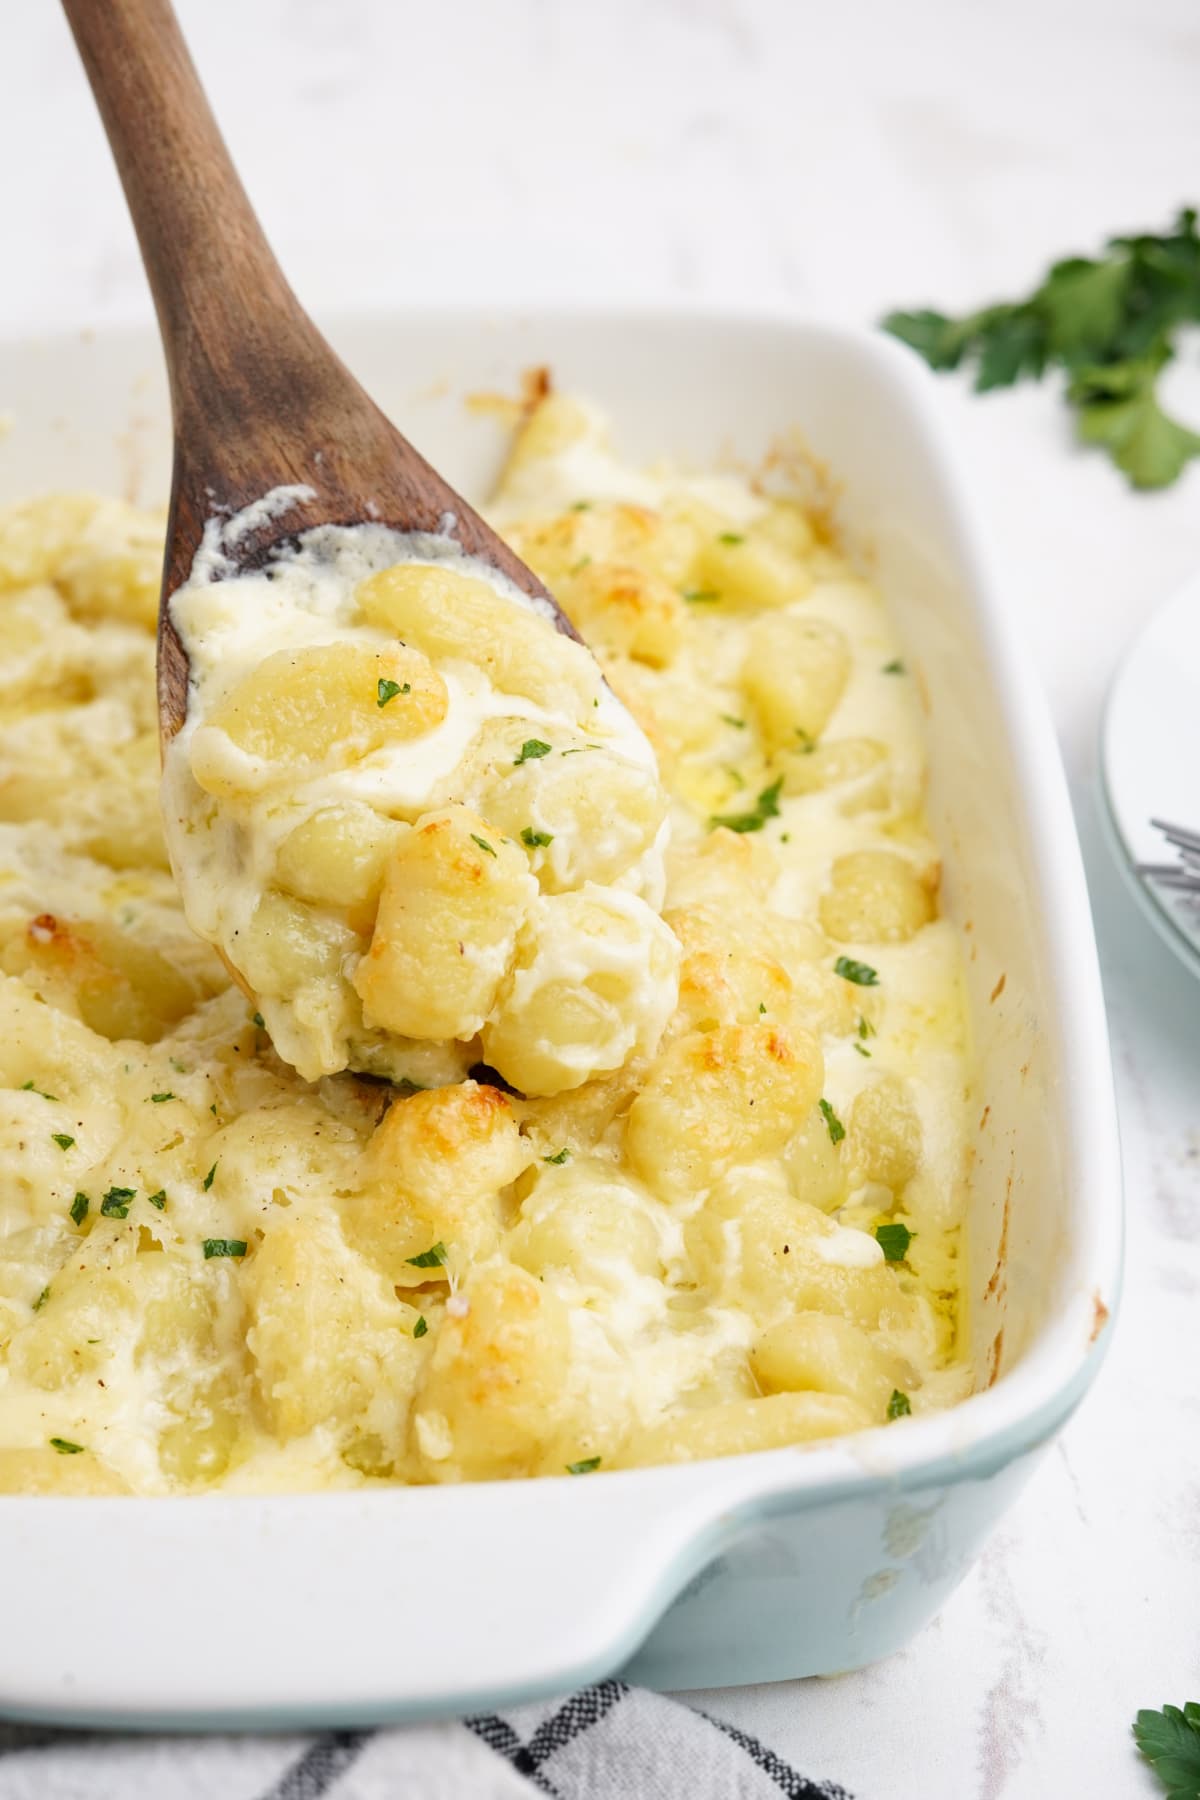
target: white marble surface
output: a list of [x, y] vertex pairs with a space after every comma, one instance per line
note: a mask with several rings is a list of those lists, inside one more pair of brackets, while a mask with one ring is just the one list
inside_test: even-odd
[[[291, 276], [310, 304], [385, 297], [682, 295], [729, 301], [771, 299], [864, 322], [889, 305], [931, 300], [952, 308], [1025, 286], [1050, 256], [1094, 245], [1107, 230], [1155, 225], [1200, 189], [1200, 16], [1194, 0], [890, 0], [454, 0], [180, 0], [180, 12], [253, 196]], [[1154, 938], [1113, 875], [1095, 825], [1095, 738], [1102, 691], [1123, 646], [1149, 607], [1200, 562], [1200, 465], [1168, 495], [1135, 498], [1101, 460], [1075, 455], [1053, 393], [1034, 390], [977, 401], [946, 382], [942, 401], [998, 545], [1009, 596], [1050, 692], [1076, 794], [1092, 882], [1111, 1014], [1129, 1201], [1128, 1287], [1111, 1356], [1098, 1387], [944, 1616], [905, 1653], [857, 1677], [706, 1695], [708, 1709], [753, 1731], [810, 1774], [837, 1779], [862, 1800], [1028, 1800], [1155, 1793], [1128, 1743], [1135, 1709], [1200, 1693], [1200, 993]], [[110, 320], [148, 312], [136, 247], [59, 11], [45, 0], [6, 0], [0, 11], [4, 232], [0, 254], [0, 332]], [[1200, 383], [1179, 392], [1200, 418]]]

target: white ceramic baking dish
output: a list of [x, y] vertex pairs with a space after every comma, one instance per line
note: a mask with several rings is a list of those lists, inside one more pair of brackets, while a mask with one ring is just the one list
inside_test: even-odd
[[[945, 904], [967, 933], [979, 1080], [971, 1214], [971, 1330], [979, 1392], [953, 1412], [831, 1444], [660, 1470], [471, 1487], [274, 1498], [0, 1500], [0, 1713], [112, 1725], [190, 1726], [368, 1722], [490, 1707], [622, 1670], [633, 1679], [675, 1689], [845, 1670], [895, 1650], [938, 1609], [1094, 1375], [1116, 1299], [1121, 1245], [1119, 1160], [1105, 1026], [1087, 895], [1060, 761], [1029, 648], [1013, 641], [916, 360], [883, 338], [774, 318], [655, 312], [477, 310], [382, 314], [331, 321], [331, 337], [367, 386], [450, 479], [474, 498], [485, 493], [503, 448], [498, 424], [462, 403], [472, 390], [516, 391], [522, 369], [546, 362], [561, 385], [595, 397], [615, 419], [620, 448], [634, 459], [665, 453], [702, 463], [730, 450], [755, 459], [777, 434], [799, 427], [842, 485], [842, 522], [873, 559], [928, 705], [933, 823], [945, 852]], [[0, 498], [79, 484], [161, 502], [168, 482], [166, 403], [157, 345], [147, 331], [0, 347], [0, 410], [13, 416], [0, 450]]]

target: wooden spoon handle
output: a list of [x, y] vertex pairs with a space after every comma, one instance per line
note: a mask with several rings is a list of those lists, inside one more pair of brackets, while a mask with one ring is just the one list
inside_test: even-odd
[[313, 339], [328, 354], [287, 283], [251, 207], [207, 101], [169, 0], [62, 0], [102, 116], [135, 225], [162, 332], [176, 413], [188, 410], [197, 387], [275, 387], [271, 374], [295, 374], [297, 362], [313, 355]]
[[[294, 490], [274, 515], [261, 518], [237, 540], [238, 566], [255, 567], [279, 541], [320, 524], [354, 525], [369, 519], [403, 532], [453, 533], [465, 553], [487, 559], [526, 592], [554, 605], [541, 583], [396, 430], [335, 355], [300, 306], [278, 267], [224, 146], [168, 0], [62, 0], [119, 168], [155, 300], [169, 373], [174, 427], [174, 466], [159, 634], [159, 700], [164, 739], [177, 730], [186, 713], [188, 665], [166, 603], [188, 577], [209, 520], [237, 513], [273, 490]], [[576, 635], [564, 615], [554, 609], [558, 630]]]

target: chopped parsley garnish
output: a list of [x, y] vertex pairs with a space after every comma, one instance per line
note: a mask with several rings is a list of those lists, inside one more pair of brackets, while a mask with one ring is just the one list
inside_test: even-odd
[[403, 690], [401, 684], [389, 679], [379, 678], [377, 686], [377, 707], [382, 708], [403, 691], [410, 691], [410, 684], [406, 684]]
[[876, 1035], [875, 1028], [865, 1015], [860, 1015], [857, 1028], [857, 1034], [860, 1039], [864, 1039]]
[[246, 1255], [248, 1246], [246, 1241], [231, 1239], [205, 1239], [203, 1243], [203, 1253], [206, 1260], [217, 1258], [241, 1258]]
[[731, 531], [726, 531], [718, 534], [717, 541], [723, 545], [734, 546], [744, 544], [745, 540], [744, 534]]
[[855, 1052], [865, 1058], [870, 1058], [872, 1053], [862, 1042], [855, 1041], [852, 1046]]
[[583, 746], [577, 746], [563, 750], [560, 755], [566, 756], [598, 750], [601, 746], [588, 744]]
[[161, 1092], [150, 1095], [151, 1104], [159, 1104], [174, 1100], [177, 1098], [172, 1092]]
[[719, 602], [720, 594], [715, 590], [692, 589], [683, 591], [682, 598], [689, 604], [707, 604]]
[[1182, 347], [1181, 333], [1200, 321], [1200, 239], [1195, 208], [1183, 209], [1166, 233], [1112, 237], [1096, 259], [1074, 256], [1054, 263], [1033, 293], [1015, 301], [992, 304], [957, 320], [931, 310], [892, 313], [881, 323], [915, 350], [936, 370], [952, 370], [973, 361], [977, 392], [1008, 386], [1024, 378], [1039, 379], [1051, 368], [1066, 373], [1065, 399], [1074, 410], [1078, 440], [1103, 449], [1136, 489], [1161, 488], [1175, 481], [1190, 460], [1200, 456], [1200, 434], [1163, 410], [1157, 390], [1160, 373]]
[[50, 1294], [50, 1286], [46, 1285], [41, 1291], [33, 1303], [32, 1310], [36, 1312], [40, 1311], [46, 1303]]
[[85, 1193], [81, 1191], [76, 1193], [69, 1211], [69, 1216], [76, 1225], [80, 1225], [87, 1216], [90, 1208], [90, 1197]]
[[551, 750], [550, 744], [534, 738], [525, 741], [518, 756], [514, 761], [514, 766], [519, 766], [527, 761], [540, 759], [550, 754]]
[[879, 977], [877, 971], [869, 965], [844, 956], [839, 956], [834, 963], [834, 972], [846, 980], [860, 986], [879, 986]]
[[51, 1447], [60, 1454], [69, 1455], [84, 1453], [85, 1447], [60, 1437], [51, 1437], [49, 1441]]
[[255, 1012], [252, 1016], [252, 1022], [258, 1029], [265, 1029], [265, 1021], [261, 1012]]
[[715, 815], [710, 820], [710, 831], [722, 827], [738, 833], [747, 833], [761, 830], [769, 819], [779, 816], [778, 800], [782, 787], [783, 778], [782, 777], [760, 792], [754, 808], [744, 813], [729, 815]]
[[733, 715], [723, 713], [719, 715], [722, 721], [734, 728], [742, 730], [746, 729], [746, 720]]
[[1194, 1800], [1200, 1793], [1200, 1703], [1192, 1701], [1180, 1708], [1167, 1704], [1161, 1710], [1143, 1709], [1138, 1711], [1132, 1730], [1138, 1749], [1154, 1769], [1168, 1791], [1167, 1800]]
[[580, 1460], [566, 1465], [566, 1471], [572, 1475], [581, 1475], [593, 1472], [600, 1467], [602, 1459], [599, 1455], [589, 1458]]
[[75, 1145], [76, 1139], [72, 1136], [65, 1133], [52, 1133], [52, 1140], [65, 1152]]
[[58, 1097], [36, 1087], [35, 1082], [31, 1079], [22, 1084], [22, 1091], [31, 1091], [36, 1093], [48, 1101], [53, 1102], [57, 1102]]
[[439, 1240], [427, 1250], [413, 1257], [406, 1259], [407, 1265], [421, 1268], [440, 1267], [445, 1265], [447, 1258], [447, 1250], [444, 1242]]
[[531, 849], [546, 847], [553, 842], [553, 834], [543, 832], [535, 830], [528, 826], [523, 828], [520, 835], [523, 843]]
[[100, 1210], [103, 1216], [123, 1219], [127, 1217], [132, 1200], [136, 1194], [136, 1188], [118, 1187], [113, 1186], [103, 1197]]
[[203, 1180], [202, 1187], [204, 1191], [210, 1190], [213, 1184], [218, 1164], [214, 1163]]
[[418, 1319], [413, 1329], [413, 1334], [414, 1339], [419, 1339], [426, 1335], [428, 1328], [428, 1320], [422, 1315]]
[[890, 1263], [904, 1261], [911, 1242], [916, 1234], [910, 1231], [908, 1227], [899, 1222], [891, 1222], [877, 1226], [874, 1235], [884, 1253], [886, 1261]]
[[582, 512], [590, 509], [592, 505], [592, 501], [588, 499], [582, 499], [571, 503], [569, 510], [573, 512]]
[[494, 858], [496, 857], [497, 853], [492, 845], [485, 839], [475, 834], [470, 834], [473, 842], [483, 851]]
[[165, 1210], [167, 1202], [167, 1197], [164, 1189], [147, 1196], [148, 1203], [160, 1211]]
[[797, 741], [797, 747], [800, 753], [806, 755], [813, 754], [818, 746], [815, 738], [801, 727], [797, 726], [794, 730]]
[[570, 1158], [571, 1154], [570, 1148], [563, 1146], [556, 1154], [543, 1157], [543, 1162], [552, 1165], [562, 1165]]
[[588, 566], [590, 565], [593, 559], [590, 555], [585, 555], [568, 568], [567, 572], [569, 576], [575, 576]]
[[890, 1422], [899, 1418], [911, 1415], [911, 1407], [909, 1397], [902, 1391], [894, 1389], [890, 1397], [887, 1407], [887, 1417]]
[[831, 1143], [836, 1145], [844, 1139], [846, 1134], [845, 1128], [828, 1100], [822, 1097], [818, 1103], [820, 1112], [825, 1121]]
[[764, 1015], [767, 1010], [765, 1003], [760, 1002], [758, 1006], [758, 1011], [760, 1015]]
[[893, 675], [901, 675], [906, 673], [905, 665], [901, 659], [897, 658], [882, 666], [882, 673]]

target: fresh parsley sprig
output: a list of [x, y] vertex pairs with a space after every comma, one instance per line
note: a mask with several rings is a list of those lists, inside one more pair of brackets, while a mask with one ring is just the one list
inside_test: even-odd
[[993, 304], [957, 320], [930, 309], [891, 312], [882, 322], [884, 329], [910, 345], [936, 370], [945, 371], [974, 363], [977, 392], [1039, 378], [1055, 366], [1067, 374], [1066, 399], [1076, 414], [1077, 434], [1083, 443], [1103, 448], [1136, 489], [1170, 486], [1193, 457], [1200, 456], [1200, 435], [1164, 412], [1157, 398], [1158, 373], [1175, 356], [1180, 327], [1200, 322], [1200, 239], [1195, 208], [1182, 209], [1168, 233], [1112, 237], [1099, 258], [1072, 257], [1052, 265], [1039, 287], [1025, 300]]
[[1182, 1709], [1166, 1704], [1160, 1710], [1143, 1709], [1138, 1712], [1132, 1729], [1138, 1748], [1164, 1783], [1169, 1800], [1200, 1800], [1200, 1703], [1188, 1701]]

